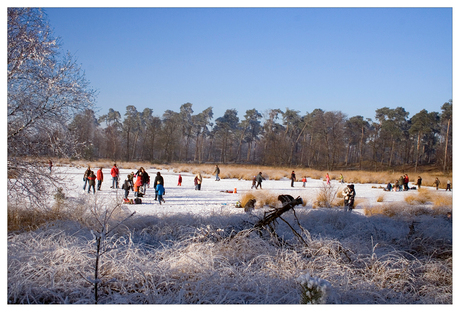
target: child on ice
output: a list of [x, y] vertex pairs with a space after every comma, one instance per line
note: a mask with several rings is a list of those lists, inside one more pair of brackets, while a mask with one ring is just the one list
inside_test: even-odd
[[157, 183], [156, 190], [158, 195], [157, 197], [160, 204], [161, 206], [161, 202], [165, 202], [165, 199], [164, 201], [163, 196], [165, 192], [164, 186], [160, 184], [160, 181], [157, 181]]
[[129, 191], [132, 190], [133, 190], [133, 186], [132, 179], [131, 181], [129, 174], [127, 178], [124, 182], [122, 186], [122, 188], [125, 192], [124, 195], [124, 199], [126, 203], [128, 200]]
[[304, 189], [306, 187], [306, 183], [307, 181], [306, 177], [302, 177], [304, 178], [302, 180], [303, 184]]

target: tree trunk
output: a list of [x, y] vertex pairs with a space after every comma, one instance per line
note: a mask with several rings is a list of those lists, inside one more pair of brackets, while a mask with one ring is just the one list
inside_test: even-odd
[[360, 149], [359, 154], [360, 152], [359, 161], [359, 170], [361, 170], [362, 166], [362, 152], [363, 146], [364, 130], [364, 125], [362, 128], [362, 132], [360, 144]]
[[445, 149], [445, 154], [444, 158], [443, 171], [446, 172], [447, 167], [447, 163], [448, 145], [448, 139], [450, 127], [450, 123], [451, 121], [449, 118], [447, 128], [445, 142], [446, 140]]
[[393, 154], [394, 150], [394, 140], [392, 140], [392, 143], [390, 152], [388, 166], [391, 167], [392, 163]]
[[421, 133], [419, 131], [417, 141], [416, 153], [415, 168], [415, 172], [417, 172], [418, 161], [419, 157], [419, 153], [421, 137]]

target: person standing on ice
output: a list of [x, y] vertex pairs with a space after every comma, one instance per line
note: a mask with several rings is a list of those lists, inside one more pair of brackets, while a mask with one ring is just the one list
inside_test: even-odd
[[150, 182], [150, 178], [147, 173], [143, 167], [139, 167], [141, 168], [136, 172], [136, 176], [140, 176], [141, 178], [141, 179], [138, 192], [144, 194], [146, 193], [147, 184]]
[[262, 188], [262, 181], [266, 179], [262, 176], [262, 172], [258, 172], [260, 173], [256, 176], [256, 181], [257, 183], [255, 188], [257, 189], [259, 186], [261, 190]]
[[436, 177], [435, 182], [433, 183], [435, 186], [437, 191], [439, 189], [440, 181], [438, 177]]
[[294, 183], [296, 179], [296, 176], [294, 171], [292, 171], [291, 176], [291, 187], [294, 187]]
[[156, 189], [156, 193], [158, 194], [158, 199], [160, 206], [162, 202], [166, 202], [165, 201], [163, 198], [164, 193], [165, 195], [165, 190], [163, 185], [159, 183], [161, 182], [159, 180], [155, 189]]
[[422, 183], [422, 179], [419, 175], [417, 181], [418, 190], [419, 189], [420, 190]]
[[404, 176], [400, 176], [399, 181], [398, 179], [399, 189], [400, 191], [404, 190]]
[[215, 174], [216, 178], [216, 181], [219, 181], [220, 179], [219, 175], [220, 173], [220, 167], [219, 169], [218, 165], [216, 165], [213, 174]]
[[451, 191], [451, 182], [449, 179], [447, 182], [446, 191]]
[[48, 163], [50, 174], [52, 170], [52, 165], [53, 167], [52, 162], [50, 158]]
[[88, 194], [90, 193], [91, 187], [93, 190], [93, 195], [95, 192], [95, 184], [96, 176], [95, 176], [93, 171], [90, 171], [90, 173], [87, 179], [88, 179]]
[[178, 179], [178, 185], [176, 186], [181, 186], [182, 184], [182, 178], [181, 174], [179, 174]]
[[201, 190], [202, 178], [202, 177], [201, 173], [198, 173], [195, 177], [196, 185], [195, 183], [196, 189], [197, 190]]
[[409, 190], [408, 184], [409, 182], [409, 178], [407, 174], [405, 174], [404, 177], [404, 190], [407, 191]]
[[143, 184], [143, 192], [145, 195], [147, 187], [150, 183], [150, 177], [144, 168], [142, 168]]
[[143, 181], [142, 172], [138, 172], [137, 177], [137, 179], [134, 185], [134, 193], [135, 197], [139, 197], [139, 192], [143, 184]]
[[111, 188], [118, 188], [118, 187], [119, 170], [116, 164], [117, 163], [115, 163], [111, 170], [112, 182], [112, 184]]
[[83, 189], [84, 191], [86, 190], [86, 186], [88, 182], [88, 176], [90, 175], [91, 171], [90, 167], [89, 165], [86, 171], [85, 171], [83, 179], [84, 183]]
[[353, 209], [354, 203], [354, 199], [356, 195], [355, 189], [353, 184], [349, 184], [342, 192], [343, 197], [344, 195], [344, 201], [345, 211], [350, 211]]
[[397, 192], [398, 191], [400, 190], [399, 180], [396, 180], [393, 187], [393, 191]]
[[328, 173], [326, 175], [326, 184], [329, 185], [330, 185], [330, 177]]
[[154, 180], [155, 194], [155, 200], [157, 200], [158, 196], [157, 187], [156, 187], [158, 183], [162, 185], [163, 187], [164, 185], [164, 181], [163, 177], [162, 177], [160, 172], [157, 172], [157, 174]]
[[252, 182], [251, 190], [252, 189], [257, 186], [256, 185], [257, 180], [256, 176], [254, 176]]
[[128, 197], [130, 189], [131, 190], [133, 190], [133, 183], [132, 176], [131, 178], [129, 174], [126, 180], [125, 178], [124, 184], [123, 182], [122, 188], [125, 192], [124, 193], [124, 198], [125, 202], [128, 201]]
[[103, 181], [103, 177], [102, 166], [97, 172], [96, 176], [97, 182], [97, 190], [99, 191], [101, 190], [101, 186]]
[[307, 181], [307, 177], [305, 175], [302, 180], [303, 184], [304, 189], [306, 186]]

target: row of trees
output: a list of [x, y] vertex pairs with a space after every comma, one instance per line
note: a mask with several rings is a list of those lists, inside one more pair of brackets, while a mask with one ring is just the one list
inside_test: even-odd
[[140, 112], [133, 105], [127, 106], [124, 115], [112, 109], [105, 115], [97, 117], [93, 110], [87, 110], [75, 116], [68, 129], [69, 133], [82, 148], [82, 157], [87, 159], [100, 158], [130, 161], [175, 162], [197, 162], [242, 163], [289, 166], [304, 166], [332, 170], [340, 166], [361, 169], [365, 167], [383, 168], [398, 165], [413, 165], [416, 170], [418, 165], [435, 164], [448, 171], [452, 165], [452, 100], [441, 105], [441, 113], [422, 110], [410, 118], [403, 107], [392, 109], [385, 107], [376, 110], [375, 121], [359, 116], [348, 118], [343, 112], [317, 109], [303, 116], [296, 110], [270, 109], [262, 113], [255, 109], [248, 109], [241, 121], [235, 108], [226, 110], [223, 116], [213, 119], [212, 106], [195, 115], [191, 103], [182, 104], [178, 113], [167, 109], [161, 117], [153, 115], [153, 109], [147, 108]]

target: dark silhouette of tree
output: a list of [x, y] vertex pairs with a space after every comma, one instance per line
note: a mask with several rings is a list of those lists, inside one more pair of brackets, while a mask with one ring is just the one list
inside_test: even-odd
[[213, 131], [214, 133], [215, 139], [218, 143], [218, 147], [220, 150], [220, 162], [225, 163], [228, 161], [230, 152], [232, 148], [235, 135], [238, 127], [239, 119], [237, 115], [237, 111], [234, 109], [227, 109], [222, 117], [217, 118]]
[[363, 157], [363, 150], [369, 134], [370, 125], [368, 120], [364, 120], [363, 116], [354, 116], [345, 121], [344, 138], [346, 140], [347, 144], [345, 160], [345, 164], [347, 167], [349, 162], [349, 156], [354, 155], [354, 156], [350, 157], [353, 160], [357, 161], [359, 164], [359, 168], [361, 168], [362, 161]]
[[120, 158], [121, 151], [120, 150], [121, 145], [122, 129], [122, 125], [121, 114], [117, 111], [110, 108], [108, 114], [102, 115], [99, 119], [99, 124], [105, 123], [106, 127], [104, 129], [103, 133], [105, 138], [101, 143], [99, 149], [101, 152], [100, 157], [109, 158], [115, 161], [122, 158]]
[[189, 148], [190, 144], [193, 133], [193, 124], [192, 117], [193, 111], [191, 103], [184, 103], [180, 108], [179, 116], [180, 118], [180, 122], [179, 126], [181, 130], [181, 135], [185, 141], [184, 148], [181, 149], [180, 158], [188, 162]]
[[428, 113], [427, 110], [423, 109], [418, 113], [413, 116], [410, 121], [411, 125], [409, 131], [410, 134], [416, 136], [416, 142], [415, 165], [415, 172], [417, 172], [417, 168], [420, 161], [420, 149], [422, 145], [422, 139], [432, 131], [433, 131], [432, 124], [435, 120], [436, 116]]
[[[261, 132], [262, 128], [260, 120], [263, 116], [255, 109], [251, 109], [246, 111], [246, 113], [244, 117], [245, 119], [241, 121], [240, 126], [240, 136], [236, 159], [238, 161], [240, 160], [241, 148], [243, 143], [247, 144], [246, 162], [250, 162], [251, 151], [255, 150], [253, 146], [258, 139], [258, 137]], [[254, 155], [255, 157], [255, 152], [252, 152]]]
[[140, 135], [141, 125], [140, 113], [137, 111], [136, 107], [132, 105], [128, 105], [126, 108], [125, 118], [123, 121], [122, 128], [123, 136], [125, 143], [125, 157], [126, 161], [130, 161], [136, 158], [136, 147], [139, 136]]
[[442, 109], [441, 118], [441, 130], [444, 135], [444, 144], [443, 171], [446, 171], [449, 165], [452, 169], [452, 156], [451, 158], [452, 150], [452, 100], [449, 100], [449, 102], [444, 103], [441, 108]]
[[171, 110], [166, 110], [163, 115], [162, 122], [162, 130], [160, 140], [160, 148], [162, 153], [161, 157], [168, 162], [175, 160], [176, 154], [178, 158], [180, 143], [180, 127], [177, 126], [181, 122], [180, 118], [180, 114]]
[[195, 138], [195, 150], [194, 161], [201, 163], [204, 159], [204, 146], [206, 137], [210, 136], [210, 131], [207, 126], [213, 127], [211, 121], [213, 116], [212, 107], [208, 107], [208, 108], [204, 110], [200, 113], [192, 116], [192, 123], [193, 127], [192, 130], [194, 134]]

